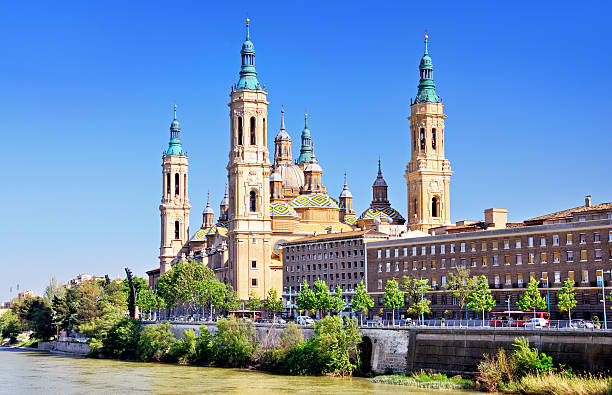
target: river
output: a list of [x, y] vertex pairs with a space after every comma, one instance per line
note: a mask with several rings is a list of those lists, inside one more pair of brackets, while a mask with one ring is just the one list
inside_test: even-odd
[[[182, 366], [171, 364], [130, 362], [81, 358], [42, 352], [4, 349], [0, 349], [0, 393], [15, 394], [116, 394], [150, 393], [157, 394], [194, 394], [213, 393], [236, 394], [264, 394], [268, 395], [285, 394], [425, 394], [433, 392], [386, 384], [374, 384], [363, 378], [300, 377], [275, 375], [266, 373], [234, 369], [187, 366]], [[442, 391], [446, 394], [467, 394], [464, 392]]]

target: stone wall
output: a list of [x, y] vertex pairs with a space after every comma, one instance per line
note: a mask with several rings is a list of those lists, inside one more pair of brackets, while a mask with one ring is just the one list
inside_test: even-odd
[[52, 342], [38, 342], [38, 349], [42, 350], [46, 350], [52, 352], [61, 352], [80, 355], [85, 355], [89, 354], [90, 350], [89, 345], [85, 343], [75, 342], [50, 341]]
[[[483, 354], [495, 354], [500, 347], [511, 351], [515, 337], [525, 336], [532, 346], [553, 357], [554, 362], [566, 364], [579, 371], [600, 372], [608, 371], [612, 365], [612, 331], [539, 330], [530, 330], [511, 328], [428, 328], [360, 328], [364, 339], [368, 337], [372, 344], [372, 370], [379, 374], [390, 370], [396, 373], [402, 373], [422, 370], [431, 370], [451, 374], [471, 375], [477, 371], [477, 364], [482, 360]], [[285, 325], [254, 324], [259, 341], [264, 344], [277, 341]], [[174, 323], [171, 330], [178, 338], [183, 337], [183, 330], [192, 329], [198, 334], [201, 325]], [[304, 338], [313, 337], [313, 328], [303, 328]], [[212, 334], [216, 331], [215, 324], [206, 324]]]

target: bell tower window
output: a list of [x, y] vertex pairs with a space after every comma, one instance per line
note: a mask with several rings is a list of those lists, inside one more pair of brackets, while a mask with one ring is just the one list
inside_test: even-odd
[[432, 149], [436, 150], [436, 130], [434, 127], [432, 130]]
[[171, 177], [170, 173], [166, 173], [166, 194], [169, 195], [170, 195], [171, 191]]
[[180, 178], [178, 173], [176, 173], [175, 176], [175, 195], [179, 195], [180, 193], [180, 189], [179, 185], [180, 181]]
[[243, 143], [243, 122], [242, 117], [238, 117], [238, 140], [237, 144], [240, 145], [244, 144]]
[[252, 145], [256, 145], [256, 122], [255, 117], [251, 117], [250, 120], [250, 144]]
[[421, 150], [425, 150], [425, 130], [426, 129], [422, 128], [420, 130], [420, 148]]
[[432, 206], [431, 210], [432, 213], [432, 217], [439, 217], [438, 203], [438, 199], [437, 197], [433, 197], [432, 200]]
[[180, 226], [179, 221], [175, 221], [174, 239], [177, 239], [178, 241], [180, 234]]
[[251, 191], [249, 200], [250, 212], [256, 212], [256, 193], [255, 191]]

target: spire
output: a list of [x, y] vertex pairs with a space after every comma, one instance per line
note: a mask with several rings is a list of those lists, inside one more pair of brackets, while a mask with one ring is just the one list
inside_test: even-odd
[[170, 138], [169, 147], [165, 155], [176, 155], [180, 156], [184, 155], [180, 139], [180, 125], [177, 119], [176, 112], [176, 107], [177, 109], [176, 103], [173, 108], [174, 113], [174, 117], [172, 122], [170, 126]]
[[386, 182], [383, 177], [381, 169], [381, 161], [379, 158], [378, 163], [378, 174], [376, 179], [373, 185], [374, 187], [378, 186], [382, 186], [386, 187], [387, 186]]
[[284, 111], [284, 109], [282, 105], [281, 107], [281, 130], [285, 130]]
[[436, 103], [441, 102], [435, 90], [435, 85], [433, 79], [433, 65], [432, 60], [428, 53], [428, 35], [425, 33], [424, 40], [424, 54], [419, 65], [420, 75], [420, 79], [418, 87], [418, 92], [414, 103], [422, 103], [427, 102]]
[[345, 170], [344, 175], [344, 184], [343, 189], [341, 193], [340, 198], [352, 198], [352, 194], [349, 189], [348, 187], [347, 180], [347, 173]]
[[207, 195], [207, 202], [206, 207], [204, 211], [204, 214], [213, 214], [213, 211], [210, 205], [210, 192], [208, 192]]
[[257, 79], [257, 73], [255, 67], [255, 51], [254, 46], [250, 39], [250, 34], [249, 27], [250, 19], [246, 17], [246, 38], [242, 46], [241, 55], [242, 62], [239, 81], [236, 88], [241, 89], [258, 90], [260, 89], [260, 85]]
[[225, 187], [225, 192], [224, 197], [221, 203], [222, 206], [229, 206], [229, 199], [228, 186], [226, 182]]
[[300, 155], [297, 163], [308, 163], [311, 161], [312, 153], [312, 149], [311, 134], [308, 128], [307, 124], [307, 120], [308, 114], [305, 114], [305, 126], [302, 132], [301, 137], [301, 142]]

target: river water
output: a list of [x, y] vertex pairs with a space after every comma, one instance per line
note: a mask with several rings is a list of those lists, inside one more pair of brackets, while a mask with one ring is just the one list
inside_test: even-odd
[[[129, 362], [80, 358], [42, 352], [0, 349], [0, 394], [125, 394], [142, 393], [165, 394], [209, 394], [213, 393], [236, 394], [264, 394], [268, 395], [287, 394], [425, 394], [433, 392], [386, 384], [374, 384], [363, 378], [299, 377], [278, 375], [234, 369], [187, 366], [169, 364]], [[464, 392], [444, 391], [444, 394], [467, 394]]]

